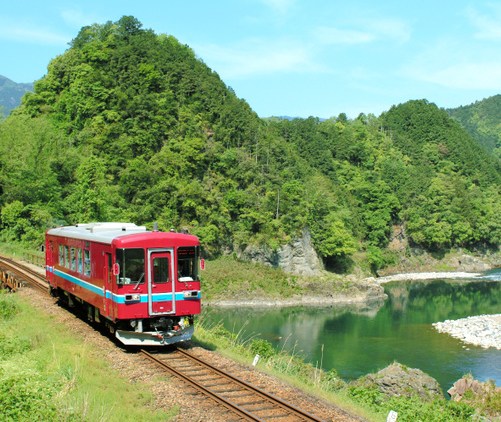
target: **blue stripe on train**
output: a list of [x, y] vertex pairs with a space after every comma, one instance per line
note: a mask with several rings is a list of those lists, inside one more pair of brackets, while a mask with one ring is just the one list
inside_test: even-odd
[[102, 287], [96, 286], [91, 283], [85, 281], [66, 273], [56, 269], [53, 270], [55, 275], [64, 279], [70, 282], [88, 290], [104, 298], [104, 291]]
[[[104, 289], [66, 273], [56, 269], [53, 270], [55, 275], [90, 291], [104, 298]], [[126, 302], [125, 297], [134, 294], [128, 293], [125, 295], [119, 295], [110, 291], [106, 291], [106, 298], [120, 304], [125, 304]], [[172, 301], [172, 293], [153, 293], [152, 298], [153, 302]], [[177, 292], [175, 295], [175, 301], [192, 300], [196, 300], [201, 298], [201, 293], [197, 292], [197, 296], [185, 298], [183, 292]], [[133, 303], [148, 303], [148, 294], [140, 294], [140, 300]]]

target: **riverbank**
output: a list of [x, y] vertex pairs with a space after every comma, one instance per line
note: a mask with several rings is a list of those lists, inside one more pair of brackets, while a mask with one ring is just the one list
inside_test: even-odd
[[501, 350], [501, 314], [496, 314], [492, 315], [486, 315], [472, 316], [456, 320], [447, 320], [443, 322], [438, 322], [433, 324], [434, 328], [441, 333], [446, 333], [466, 343], [486, 348], [492, 347]]
[[248, 297], [236, 299], [235, 297], [222, 299], [217, 298], [203, 301], [206, 306], [231, 307], [281, 307], [304, 306], [319, 306], [354, 307], [360, 309], [379, 308], [386, 298], [382, 284], [394, 281], [411, 281], [443, 279], [461, 279], [485, 281], [485, 278], [481, 278], [482, 274], [477, 272], [469, 272], [453, 271], [437, 272], [416, 272], [397, 274], [380, 277], [369, 277], [360, 280], [349, 276], [346, 278], [351, 287], [345, 291], [338, 291], [332, 288], [333, 284], [320, 279], [316, 280], [309, 280], [303, 287], [303, 294], [297, 294], [290, 297], [271, 297], [264, 295], [255, 298], [247, 291]]
[[383, 284], [388, 282], [397, 281], [429, 280], [438, 279], [473, 279], [482, 275], [481, 273], [471, 272], [417, 272], [413, 273], [407, 273], [397, 274], [376, 278], [373, 280], [379, 284]]
[[325, 275], [321, 277], [299, 277], [293, 280], [293, 288], [288, 290], [282, 289], [283, 294], [278, 294], [273, 291], [268, 291], [263, 288], [242, 288], [239, 292], [221, 294], [203, 300], [203, 306], [228, 307], [248, 307], [259, 308], [308, 306], [309, 307], [324, 307], [349, 308], [354, 311], [365, 311], [369, 309], [379, 309], [387, 297], [383, 288], [371, 278], [361, 279], [351, 276], [342, 277], [337, 275]]

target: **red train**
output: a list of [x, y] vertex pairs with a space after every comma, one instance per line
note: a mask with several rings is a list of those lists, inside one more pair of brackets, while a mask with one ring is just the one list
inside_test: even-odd
[[51, 294], [67, 301], [70, 306], [78, 305], [84, 308], [90, 321], [103, 322], [121, 342], [127, 345], [166, 345], [188, 340], [192, 338], [194, 316], [201, 312], [200, 270], [200, 244], [197, 236], [173, 232], [147, 231], [145, 227], [129, 223], [91, 223], [49, 229], [46, 234], [46, 277], [49, 283]]

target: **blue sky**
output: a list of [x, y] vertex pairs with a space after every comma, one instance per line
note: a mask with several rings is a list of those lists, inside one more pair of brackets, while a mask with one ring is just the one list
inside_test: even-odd
[[0, 12], [0, 74], [16, 82], [31, 82], [44, 76], [50, 60], [65, 51], [82, 26], [116, 20], [125, 15], [134, 15], [147, 29], [172, 35], [182, 43], [186, 44], [262, 117], [274, 115], [331, 117], [343, 112], [352, 118], [363, 112], [378, 115], [392, 106], [413, 99], [424, 99], [446, 108], [466, 105], [501, 92], [501, 1], [467, 0], [423, 0], [419, 1], [385, 0], [374, 1], [364, 0], [193, 0], [184, 2], [179, 0], [74, 0], [13, 0], [3, 3]]

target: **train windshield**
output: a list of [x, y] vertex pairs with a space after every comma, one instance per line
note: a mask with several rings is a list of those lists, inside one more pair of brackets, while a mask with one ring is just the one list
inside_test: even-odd
[[145, 254], [143, 249], [117, 249], [116, 254], [116, 261], [120, 267], [120, 271], [117, 280], [119, 284], [136, 284], [143, 283], [145, 278], [144, 276], [145, 270]]
[[178, 280], [182, 282], [185, 281], [192, 281], [199, 280], [199, 276], [198, 272], [199, 266], [199, 247], [181, 247], [177, 249], [178, 261]]

